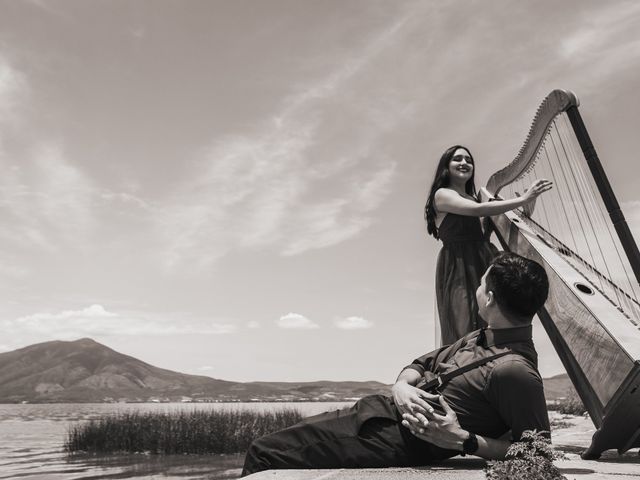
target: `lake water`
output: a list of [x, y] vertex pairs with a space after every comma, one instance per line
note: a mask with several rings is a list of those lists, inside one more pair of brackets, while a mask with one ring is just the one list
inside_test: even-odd
[[137, 454], [92, 456], [88, 455], [78, 455], [68, 456], [63, 447], [68, 429], [72, 425], [121, 411], [145, 411], [170, 412], [178, 410], [245, 409], [264, 411], [286, 408], [295, 408], [306, 416], [351, 405], [349, 403], [265, 403], [201, 404], [197, 403], [165, 404], [0, 404], [0, 479], [55, 480], [156, 478], [161, 479], [205, 479], [210, 480], [233, 479], [239, 477], [244, 455], [176, 455], [166, 456]]

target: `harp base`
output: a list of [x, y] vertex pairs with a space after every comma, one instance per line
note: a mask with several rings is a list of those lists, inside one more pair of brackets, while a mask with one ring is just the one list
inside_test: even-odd
[[597, 459], [606, 450], [615, 448], [620, 455], [635, 447], [640, 447], [640, 399], [640, 362], [636, 362], [632, 372], [621, 386], [616, 395], [608, 405], [600, 427], [593, 435], [591, 445], [580, 455], [584, 459]]

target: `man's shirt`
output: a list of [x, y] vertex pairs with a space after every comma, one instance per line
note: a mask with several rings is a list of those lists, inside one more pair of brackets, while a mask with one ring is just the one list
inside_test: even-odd
[[415, 360], [405, 368], [412, 368], [424, 376], [426, 372], [443, 373], [507, 350], [513, 353], [500, 357], [454, 378], [441, 389], [442, 395], [456, 413], [462, 428], [482, 436], [498, 438], [510, 430], [513, 442], [519, 440], [524, 430], [550, 431], [542, 380], [537, 368], [537, 355], [532, 340], [532, 326], [503, 329], [482, 329], [471, 333], [451, 345], [440, 348]]

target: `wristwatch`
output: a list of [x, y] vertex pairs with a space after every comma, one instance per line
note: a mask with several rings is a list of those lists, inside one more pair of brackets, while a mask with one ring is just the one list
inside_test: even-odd
[[469, 431], [469, 436], [463, 443], [463, 450], [462, 455], [470, 454], [474, 454], [478, 449], [478, 442], [477, 438], [475, 434]]

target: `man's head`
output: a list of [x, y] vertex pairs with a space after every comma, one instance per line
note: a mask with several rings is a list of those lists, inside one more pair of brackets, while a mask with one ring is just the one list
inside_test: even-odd
[[497, 312], [501, 313], [500, 317], [504, 317], [514, 326], [529, 323], [536, 312], [543, 306], [548, 294], [549, 284], [545, 270], [540, 264], [516, 254], [505, 252], [497, 256], [486, 271], [476, 292], [476, 296], [480, 315], [491, 325], [491, 319], [496, 317]]

